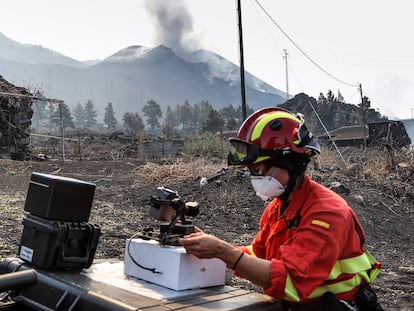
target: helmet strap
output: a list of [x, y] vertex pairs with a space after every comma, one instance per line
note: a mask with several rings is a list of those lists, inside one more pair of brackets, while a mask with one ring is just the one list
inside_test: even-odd
[[287, 201], [290, 195], [296, 187], [298, 178], [302, 182], [304, 177], [304, 173], [308, 164], [311, 158], [305, 154], [291, 153], [288, 155], [270, 160], [269, 161], [272, 165], [286, 169], [289, 175], [289, 179], [283, 194], [279, 196], [279, 199], [283, 201]]
[[292, 193], [296, 186], [296, 181], [299, 179], [303, 180], [303, 174], [300, 175], [302, 176], [298, 176], [292, 171], [288, 170], [289, 178], [289, 179], [284, 192], [283, 194], [279, 196], [279, 199], [283, 201], [283, 202], [287, 202], [291, 193]]

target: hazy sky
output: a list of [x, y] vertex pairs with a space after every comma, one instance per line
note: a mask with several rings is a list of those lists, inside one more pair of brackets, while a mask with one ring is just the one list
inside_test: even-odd
[[[391, 118], [411, 118], [414, 113], [414, 42], [411, 38], [411, 32], [414, 28], [412, 2], [408, 0], [387, 1], [383, 0], [344, 1], [330, 0], [291, 0], [287, 1], [269, 0], [242, 0], [245, 69], [276, 88], [294, 95], [301, 92], [317, 98], [320, 92], [325, 94], [331, 89], [336, 95], [339, 89], [346, 101], [355, 105], [361, 101], [358, 85], [362, 85], [363, 95], [370, 98], [372, 107]], [[214, 51], [238, 65], [239, 57], [237, 18], [237, 2], [232, 0], [43, 0], [15, 0], [2, 3], [2, 17], [0, 21], [0, 32], [17, 42], [41, 45], [78, 60], [103, 59], [130, 45], [154, 46], [161, 43], [192, 49], [203, 48]], [[287, 50], [288, 80], [286, 77], [283, 49]], [[170, 14], [155, 16], [165, 11]], [[172, 22], [166, 27], [167, 20]], [[263, 11], [262, 6], [271, 18]]]

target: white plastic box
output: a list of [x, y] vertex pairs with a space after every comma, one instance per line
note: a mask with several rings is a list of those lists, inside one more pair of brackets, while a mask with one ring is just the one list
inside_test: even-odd
[[[226, 268], [224, 262], [218, 259], [199, 259], [192, 255], [187, 254], [184, 248], [180, 246], [162, 246], [155, 240], [127, 239], [125, 249], [124, 265], [125, 275], [137, 278], [159, 285], [175, 290], [183, 290], [206, 287], [224, 285], [225, 281]], [[146, 269], [153, 269], [152, 271]]]

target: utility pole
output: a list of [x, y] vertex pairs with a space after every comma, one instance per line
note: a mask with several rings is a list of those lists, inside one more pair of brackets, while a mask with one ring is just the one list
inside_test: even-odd
[[366, 135], [366, 114], [365, 107], [362, 90], [362, 85], [360, 82], [359, 87], [360, 94], [361, 100], [361, 108], [362, 112], [363, 130], [363, 134], [364, 148], [365, 150], [367, 146]]
[[289, 98], [289, 91], [288, 74], [288, 64], [287, 57], [288, 59], [288, 54], [286, 49], [283, 50], [284, 54], [283, 58], [285, 59], [285, 66], [286, 82], [286, 99], [288, 102]]
[[244, 121], [247, 117], [246, 99], [245, 92], [245, 80], [244, 63], [243, 42], [242, 21], [241, 5], [241, 1], [239, 0], [237, 1], [238, 11], [238, 21], [239, 37], [239, 41], [240, 63], [240, 73], [241, 93], [241, 97], [242, 115]]

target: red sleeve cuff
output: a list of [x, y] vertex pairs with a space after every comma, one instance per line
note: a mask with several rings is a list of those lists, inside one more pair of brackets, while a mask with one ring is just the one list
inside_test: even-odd
[[271, 281], [272, 285], [264, 290], [264, 292], [268, 295], [273, 297], [278, 300], [282, 300], [284, 298], [285, 288], [286, 284], [287, 272], [283, 264], [280, 260], [275, 259], [271, 259]]

